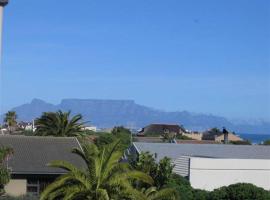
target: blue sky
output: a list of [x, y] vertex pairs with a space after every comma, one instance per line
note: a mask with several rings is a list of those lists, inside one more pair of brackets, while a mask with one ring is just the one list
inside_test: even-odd
[[202, 1], [188, 0], [183, 1], [175, 0], [117, 0], [113, 1], [93, 0], [69, 1], [57, 0], [50, 4], [46, 1], [27, 0], [18, 2], [14, 0], [5, 8], [4, 41], [3, 70], [2, 79], [2, 100], [4, 110], [28, 102], [33, 98], [40, 98], [52, 103], [59, 103], [62, 98], [130, 99], [134, 99], [137, 103], [168, 111], [177, 110], [186, 110], [199, 113], [210, 113], [234, 119], [262, 119], [270, 121], [270, 1], [266, 0], [253, 1], [249, 0], [206, 0]]

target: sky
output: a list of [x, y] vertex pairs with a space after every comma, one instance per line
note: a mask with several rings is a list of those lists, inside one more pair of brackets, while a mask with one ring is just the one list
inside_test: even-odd
[[186, 111], [224, 116], [231, 119], [240, 119], [244, 120], [255, 119], [270, 121], [270, 1], [266, 0], [253, 1], [249, 0], [180, 0], [117, 0], [113, 1], [95, 0], [66, 1], [58, 0], [54, 2], [30, 0], [12, 0], [5, 10], [4, 20], [3, 59], [1, 79], [2, 85], [1, 89], [2, 111], [29, 102], [34, 98], [39, 98], [57, 105], [63, 98], [125, 99], [131, 99], [140, 104], [167, 111]]

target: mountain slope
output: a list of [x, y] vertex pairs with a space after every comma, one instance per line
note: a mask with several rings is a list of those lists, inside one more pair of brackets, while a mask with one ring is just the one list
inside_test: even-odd
[[43, 112], [61, 110], [67, 111], [71, 110], [73, 114], [79, 113], [83, 115], [85, 121], [89, 121], [93, 124], [99, 127], [112, 127], [118, 125], [122, 125], [134, 128], [139, 128], [151, 123], [172, 123], [183, 124], [187, 129], [196, 130], [204, 130], [213, 127], [222, 127], [224, 126], [234, 131], [244, 133], [259, 133], [264, 134], [270, 133], [270, 123], [244, 124], [234, 124], [225, 118], [211, 115], [199, 114], [193, 114], [187, 111], [177, 112], [167, 112], [158, 110], [137, 104], [131, 100], [106, 100], [84, 99], [63, 99], [60, 104], [56, 105], [50, 104], [38, 99], [34, 99], [31, 103], [22, 105], [14, 108], [18, 115], [19, 120], [30, 121], [40, 116]]

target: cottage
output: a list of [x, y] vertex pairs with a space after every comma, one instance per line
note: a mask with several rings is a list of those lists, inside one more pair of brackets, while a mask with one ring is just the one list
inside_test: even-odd
[[0, 146], [7, 146], [13, 148], [14, 154], [7, 160], [6, 164], [8, 168], [11, 172], [11, 179], [9, 183], [5, 188], [6, 192], [10, 195], [13, 196], [25, 195], [27, 193], [35, 194], [39, 194], [43, 189], [60, 175], [64, 174], [66, 171], [58, 168], [52, 168], [47, 166], [48, 163], [54, 160], [64, 160], [72, 163], [79, 167], [84, 167], [84, 163], [82, 159], [78, 156], [72, 153], [71, 152], [73, 148], [81, 148], [79, 143], [76, 138], [56, 137], [46, 137], [24, 136], [0, 136]]
[[142, 143], [134, 142], [132, 146], [129, 150], [129, 154], [137, 155], [143, 152], [149, 152], [155, 155], [157, 161], [165, 157], [165, 156], [171, 158], [174, 165], [174, 172], [189, 179], [190, 183], [194, 188], [208, 190], [210, 191], [223, 186], [241, 182], [251, 183], [270, 191], [270, 147], [265, 146], [245, 145], [235, 145], [213, 144], [185, 144], [163, 143]]

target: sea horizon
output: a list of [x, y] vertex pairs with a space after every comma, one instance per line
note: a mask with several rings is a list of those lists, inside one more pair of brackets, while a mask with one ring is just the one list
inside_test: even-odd
[[270, 134], [251, 134], [247, 133], [241, 134], [242, 133], [238, 134], [240, 137], [246, 140], [248, 140], [253, 144], [259, 144], [265, 141], [266, 140], [270, 140]]

